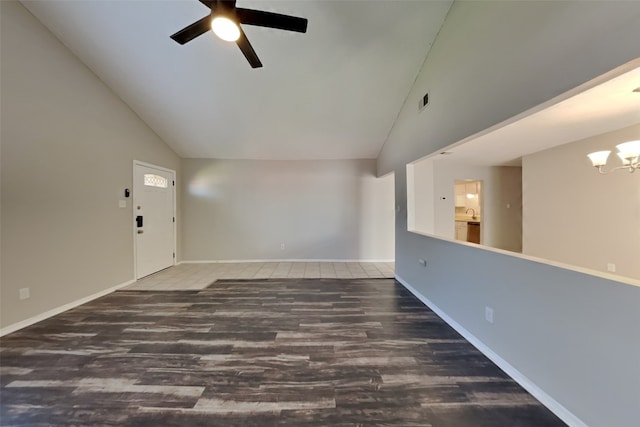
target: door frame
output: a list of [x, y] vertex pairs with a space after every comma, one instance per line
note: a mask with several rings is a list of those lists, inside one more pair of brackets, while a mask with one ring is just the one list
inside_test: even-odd
[[172, 192], [173, 196], [172, 200], [173, 208], [173, 216], [175, 220], [173, 223], [173, 252], [175, 255], [173, 258], [173, 266], [177, 265], [177, 221], [178, 219], [176, 214], [177, 210], [176, 203], [176, 171], [168, 168], [137, 160], [133, 160], [132, 179], [132, 218], [133, 256], [134, 280], [138, 281], [137, 262], [137, 238], [136, 215], [136, 177], [136, 167], [139, 166], [152, 168], [164, 171], [170, 173], [172, 178]]

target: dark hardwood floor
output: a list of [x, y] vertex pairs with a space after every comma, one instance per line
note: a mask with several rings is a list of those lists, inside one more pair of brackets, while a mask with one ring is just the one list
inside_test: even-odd
[[0, 347], [1, 425], [148, 426], [362, 426], [367, 425], [456, 427], [559, 426], [564, 424], [393, 279], [271, 279], [267, 280], [222, 280], [201, 291], [119, 291], [2, 338]]

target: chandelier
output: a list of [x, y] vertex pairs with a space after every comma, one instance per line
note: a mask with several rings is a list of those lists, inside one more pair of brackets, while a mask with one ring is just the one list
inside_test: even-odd
[[607, 171], [603, 170], [611, 151], [606, 150], [591, 153], [587, 155], [591, 161], [593, 166], [597, 168], [599, 173], [606, 174], [616, 170], [622, 170], [626, 169], [632, 174], [636, 169], [640, 169], [640, 139], [619, 144], [615, 147], [619, 150], [617, 154], [622, 163], [621, 166], [614, 167]]

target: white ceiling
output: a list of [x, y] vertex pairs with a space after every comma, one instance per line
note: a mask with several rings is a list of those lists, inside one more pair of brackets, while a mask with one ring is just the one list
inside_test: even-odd
[[[482, 165], [519, 165], [522, 156], [640, 123], [640, 93], [633, 90], [640, 87], [640, 59], [628, 64], [551, 101], [502, 124], [443, 150], [450, 155], [436, 157], [467, 163]], [[640, 133], [636, 138], [640, 140]]]
[[223, 42], [209, 32], [182, 46], [170, 39], [170, 35], [206, 15], [209, 9], [195, 0], [169, 1], [31, 1], [23, 0], [23, 4], [145, 121], [150, 127], [182, 157], [265, 159], [327, 159], [376, 158], [443, 22], [452, 1], [321, 1], [317, 0], [273, 1], [238, 0], [238, 7], [259, 9], [303, 17], [309, 20], [307, 34], [302, 34], [249, 26], [243, 27], [265, 68], [252, 69], [236, 45]]

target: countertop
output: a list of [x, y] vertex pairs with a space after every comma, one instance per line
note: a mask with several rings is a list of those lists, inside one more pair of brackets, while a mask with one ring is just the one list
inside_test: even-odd
[[466, 215], [456, 215], [455, 217], [455, 221], [472, 222], [479, 222], [481, 221], [481, 217], [479, 216], [474, 217], [476, 218], [472, 218], [472, 216]]

